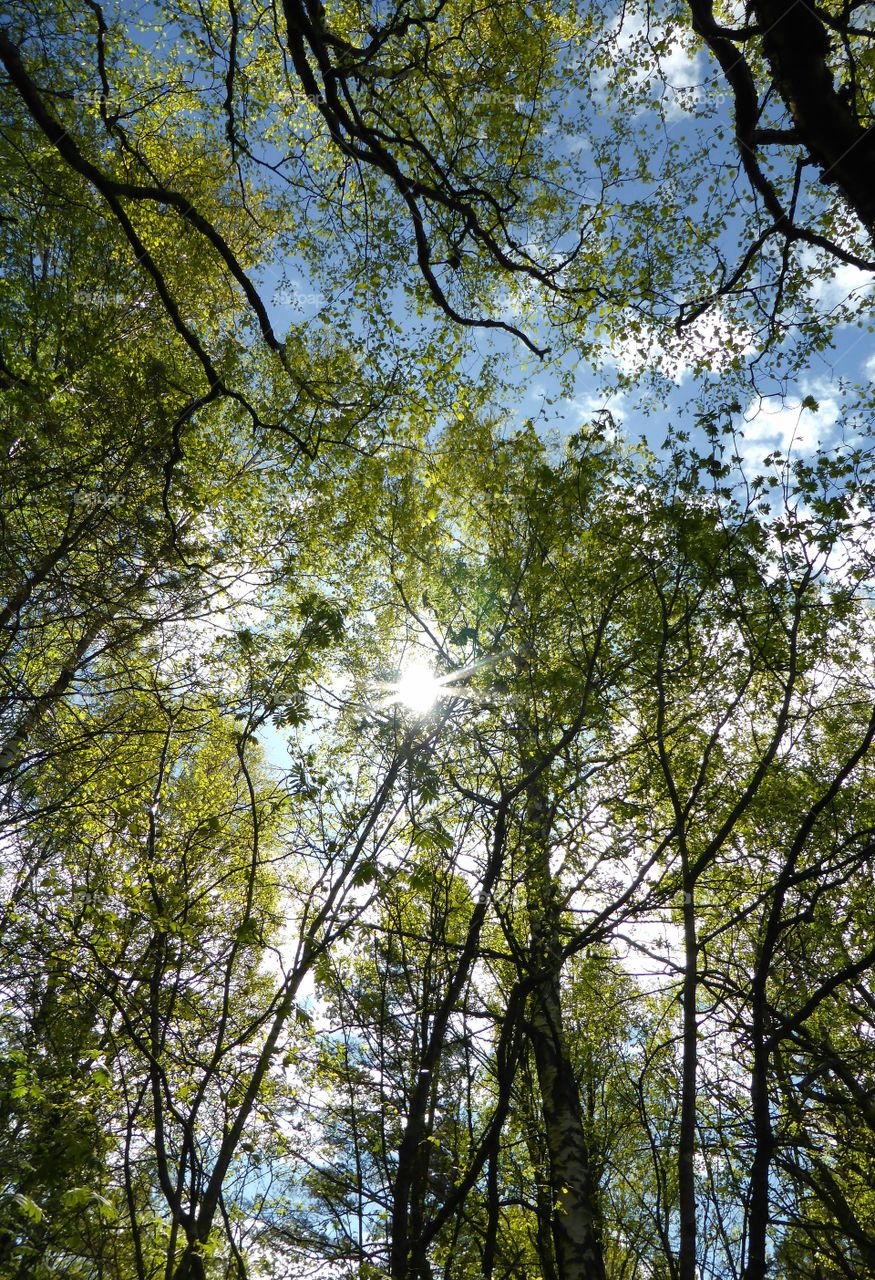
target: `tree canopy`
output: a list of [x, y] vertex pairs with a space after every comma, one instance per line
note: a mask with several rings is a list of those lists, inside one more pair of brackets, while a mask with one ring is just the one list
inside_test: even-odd
[[872, 15], [865, 4], [545, 3], [170, 0], [23, 2], [0, 15], [0, 422], [0, 822], [0, 1280], [305, 1280], [833, 1280], [875, 1277], [875, 682], [872, 277], [874, 263]]

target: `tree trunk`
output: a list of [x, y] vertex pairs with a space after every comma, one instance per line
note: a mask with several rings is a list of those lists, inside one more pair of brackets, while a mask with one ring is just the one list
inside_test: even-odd
[[680, 1241], [678, 1265], [679, 1280], [696, 1280], [697, 1270], [696, 1256], [697, 1238], [695, 1162], [698, 1058], [698, 1028], [697, 1005], [698, 977], [698, 951], [693, 879], [689, 873], [685, 842], [682, 838], [684, 869], [683, 915], [685, 962], [683, 986], [681, 996], [683, 1021], [682, 1046], [681, 1116], [678, 1158]]
[[549, 1161], [552, 1205], [552, 1231], [558, 1280], [604, 1280], [605, 1273], [597, 1202], [579, 1092], [564, 1035], [561, 996], [561, 957], [560, 914], [549, 862], [549, 827], [543, 783], [540, 775], [529, 789], [527, 808], [527, 892], [533, 971], [544, 975], [529, 1000], [528, 1027], [534, 1054]]
[[799, 134], [811, 155], [822, 168], [822, 181], [836, 184], [871, 235], [875, 240], [875, 133], [859, 121], [836, 87], [827, 60], [830, 49], [830, 32], [811, 7], [793, 0], [758, 0], [753, 9], [763, 30], [763, 48], [769, 63], [773, 80], [790, 112]]
[[553, 1237], [558, 1280], [604, 1280], [605, 1274], [594, 1188], [578, 1090], [564, 1042], [558, 975], [553, 975], [532, 998], [530, 1010], [531, 1035], [541, 1098], [541, 1105], [550, 1159], [550, 1175], [553, 1206]]

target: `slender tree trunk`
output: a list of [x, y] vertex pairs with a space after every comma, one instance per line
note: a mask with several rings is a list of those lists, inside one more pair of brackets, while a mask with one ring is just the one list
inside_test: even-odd
[[552, 977], [533, 998], [530, 1013], [531, 1032], [541, 1099], [542, 1111], [550, 1158], [550, 1175], [553, 1206], [553, 1242], [559, 1280], [604, 1280], [605, 1272], [588, 1147], [585, 1137], [578, 1089], [565, 1048], [558, 980]]
[[770, 1195], [769, 1176], [773, 1144], [773, 1136], [769, 1106], [768, 1076], [769, 1054], [765, 1046], [760, 993], [756, 993], [754, 1012], [754, 1056], [751, 1080], [751, 1104], [755, 1143], [750, 1179], [750, 1200], [748, 1220], [747, 1260], [743, 1273], [743, 1280], [764, 1280], [768, 1270], [766, 1253]]
[[681, 1115], [678, 1159], [680, 1231], [679, 1280], [697, 1280], [696, 1258], [697, 1238], [695, 1173], [694, 1163], [696, 1130], [698, 1041], [697, 1012], [698, 952], [693, 880], [688, 871], [686, 852], [684, 847], [684, 895], [683, 916], [685, 963], [683, 986], [681, 995], [683, 1020], [682, 1029], [682, 1060]]
[[520, 1110], [523, 1121], [522, 1129], [530, 1166], [535, 1175], [536, 1237], [535, 1243], [540, 1271], [540, 1280], [558, 1280], [554, 1255], [552, 1232], [552, 1202], [547, 1150], [545, 1146], [538, 1085], [536, 1079], [533, 1053], [529, 1052], [521, 1064], [522, 1072], [519, 1084]]
[[561, 957], [560, 914], [549, 862], [549, 826], [544, 785], [540, 776], [529, 790], [527, 805], [527, 892], [533, 969], [544, 976], [529, 998], [528, 1025], [535, 1060], [544, 1129], [549, 1155], [553, 1243], [558, 1280], [604, 1280], [605, 1274], [597, 1199], [578, 1086], [569, 1056], [563, 1025], [561, 994]]
[[438, 1069], [449, 1022], [476, 956], [481, 932], [488, 911], [495, 882], [502, 868], [505, 849], [507, 814], [507, 803], [503, 801], [497, 810], [488, 865], [454, 972], [447, 985], [444, 996], [433, 1013], [428, 1041], [420, 1057], [421, 1068], [413, 1089], [406, 1128], [398, 1150], [391, 1219], [390, 1274], [393, 1280], [415, 1280], [427, 1243], [411, 1240], [411, 1202], [416, 1183], [417, 1151], [427, 1135], [426, 1121], [434, 1071]]
[[[750, 1174], [746, 1261], [741, 1280], [765, 1280], [768, 1269], [766, 1252], [770, 1209], [769, 1175], [774, 1146], [774, 1137], [771, 1120], [769, 1088], [770, 1052], [767, 1043], [766, 1011], [769, 970], [780, 932], [781, 910], [784, 898], [783, 875], [771, 907], [764, 940], [759, 952], [752, 983], [751, 998], [753, 1056], [750, 1091], [751, 1109], [754, 1133], [754, 1152]], [[796, 863], [794, 848], [785, 871], [791, 871]]]

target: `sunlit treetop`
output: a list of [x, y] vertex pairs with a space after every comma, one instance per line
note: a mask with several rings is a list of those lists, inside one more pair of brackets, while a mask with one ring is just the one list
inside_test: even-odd
[[[838, 312], [818, 285], [836, 265], [866, 275], [871, 267], [871, 223], [865, 196], [823, 150], [812, 104], [791, 90], [805, 69], [822, 68], [813, 94], [846, 124], [851, 154], [865, 150], [870, 91], [866, 32], [824, 8], [809, 15], [829, 60], [779, 39], [783, 16], [727, 27], [703, 6], [494, 6], [483, 10], [457, 0], [453, 4], [392, 7], [290, 3], [266, 21], [258, 8], [171, 4], [137, 9], [61, 6], [47, 16], [22, 6], [3, 35], [2, 53], [11, 82], [6, 107], [26, 138], [30, 162], [44, 166], [52, 152], [91, 190], [119, 236], [121, 256], [133, 261], [211, 385], [233, 381], [217, 352], [218, 324], [232, 347], [249, 333], [267, 349], [279, 385], [350, 418], [380, 395], [360, 387], [366, 368], [321, 378], [314, 368], [323, 352], [364, 354], [372, 378], [392, 391], [403, 385], [433, 410], [451, 411], [454, 375], [447, 334], [491, 329], [544, 352], [570, 349], [596, 363], [633, 349], [639, 373], [654, 373], [674, 352], [693, 367], [741, 379], [753, 361], [764, 380], [763, 347], [773, 347], [779, 379], [827, 344], [837, 322], [868, 310], [865, 298]], [[303, 295], [318, 300], [306, 325], [271, 307], [274, 290], [300, 270], [311, 276]], [[191, 267], [178, 274], [181, 247]]]

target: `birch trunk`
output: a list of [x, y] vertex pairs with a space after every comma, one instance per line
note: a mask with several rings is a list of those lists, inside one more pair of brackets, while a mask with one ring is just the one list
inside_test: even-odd
[[527, 810], [527, 901], [531, 932], [531, 953], [533, 970], [544, 975], [529, 999], [528, 1027], [534, 1053], [542, 1116], [549, 1157], [553, 1242], [558, 1280], [605, 1280], [598, 1205], [580, 1098], [564, 1032], [561, 993], [561, 952], [560, 913], [549, 861], [549, 825], [541, 775], [529, 790]]

